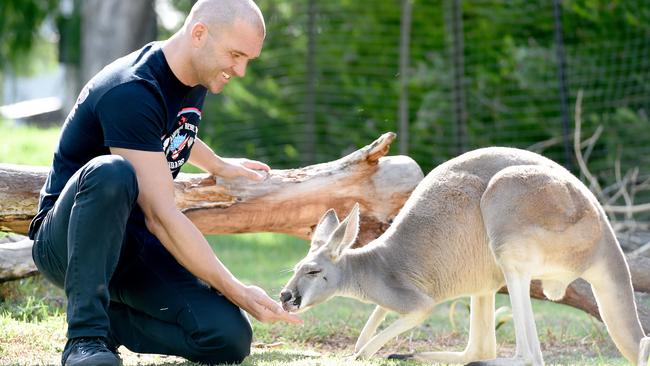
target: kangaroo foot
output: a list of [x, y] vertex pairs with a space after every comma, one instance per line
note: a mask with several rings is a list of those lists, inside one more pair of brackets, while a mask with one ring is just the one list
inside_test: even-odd
[[406, 360], [413, 359], [414, 354], [410, 353], [411, 354], [390, 354], [387, 358], [387, 359], [402, 360]]
[[648, 337], [644, 337], [640, 342], [639, 353], [638, 362], [638, 366], [646, 366], [650, 365], [650, 336]]
[[471, 362], [464, 366], [529, 366], [533, 365], [532, 361], [527, 361], [521, 358], [499, 358], [495, 359], [481, 361], [477, 361]]

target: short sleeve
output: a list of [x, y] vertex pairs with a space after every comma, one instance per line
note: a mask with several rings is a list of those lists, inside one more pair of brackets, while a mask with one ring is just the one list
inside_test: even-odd
[[96, 105], [95, 113], [99, 119], [104, 135], [104, 146], [149, 151], [163, 151], [161, 141], [165, 124], [165, 108], [159, 96], [154, 92], [154, 88], [141, 81], [135, 81], [116, 86], [104, 94]]

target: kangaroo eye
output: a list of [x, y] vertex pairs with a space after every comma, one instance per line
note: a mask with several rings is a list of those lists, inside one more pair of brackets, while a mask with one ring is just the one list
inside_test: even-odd
[[306, 274], [310, 276], [314, 276], [320, 273], [322, 271], [320, 270], [313, 270], [306, 273]]

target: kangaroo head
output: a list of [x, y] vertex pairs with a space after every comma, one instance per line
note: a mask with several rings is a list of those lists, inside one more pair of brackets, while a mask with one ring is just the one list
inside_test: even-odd
[[294, 268], [294, 274], [280, 294], [283, 308], [287, 311], [294, 312], [301, 312], [312, 306], [327, 300], [335, 295], [340, 284], [342, 276], [342, 270], [339, 265], [339, 260], [344, 256], [344, 251], [355, 242], [359, 228], [359, 206], [357, 202], [346, 218], [340, 223], [334, 209], [328, 210], [320, 220], [312, 236], [309, 252]]

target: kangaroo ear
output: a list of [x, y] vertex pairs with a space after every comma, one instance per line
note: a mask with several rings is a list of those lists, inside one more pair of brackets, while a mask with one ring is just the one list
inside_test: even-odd
[[327, 245], [331, 256], [334, 260], [338, 259], [346, 249], [350, 247], [356, 240], [359, 229], [359, 204], [355, 202], [355, 205], [346, 218], [341, 222], [332, 235]]
[[311, 246], [310, 251], [314, 250], [319, 248], [327, 242], [330, 237], [339, 224], [339, 220], [336, 213], [334, 209], [329, 209], [321, 218], [314, 231], [311, 238]]

